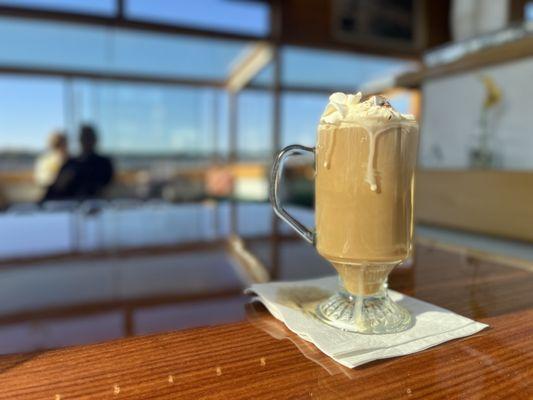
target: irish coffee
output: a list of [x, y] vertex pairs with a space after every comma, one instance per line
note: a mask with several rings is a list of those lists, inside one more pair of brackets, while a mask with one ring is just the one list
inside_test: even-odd
[[371, 294], [377, 291], [392, 268], [410, 256], [413, 228], [413, 177], [417, 154], [418, 132], [416, 123], [411, 116], [402, 115], [393, 110], [390, 105], [373, 97], [362, 103], [356, 98], [349, 104], [347, 97], [338, 96], [344, 105], [344, 115], [336, 109], [327, 109], [318, 128], [316, 155], [316, 243], [318, 252], [332, 263], [338, 271], [348, 291], [357, 294]]
[[[418, 125], [413, 116], [396, 112], [384, 97], [372, 96], [363, 102], [361, 93], [353, 95], [333, 93], [318, 126], [316, 149], [293, 144], [282, 150], [273, 166], [273, 182], [271, 195], [275, 212], [295, 229], [305, 240], [316, 245], [318, 252], [334, 266], [341, 278], [343, 289], [316, 307], [317, 316], [325, 322], [344, 329], [368, 333], [380, 333], [397, 332], [407, 328], [411, 320], [409, 313], [389, 299], [384, 283], [392, 269], [410, 256], [412, 246], [414, 177], [418, 142]], [[310, 231], [284, 210], [279, 201], [278, 190], [283, 158], [302, 151], [313, 152], [315, 156], [316, 181], [315, 190], [315, 232]]]

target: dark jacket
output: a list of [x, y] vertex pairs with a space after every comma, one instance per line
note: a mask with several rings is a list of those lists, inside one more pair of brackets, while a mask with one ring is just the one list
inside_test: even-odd
[[81, 200], [88, 198], [95, 198], [101, 196], [104, 188], [111, 182], [114, 173], [112, 163], [109, 158], [93, 153], [69, 159], [60, 170], [55, 182], [50, 186], [45, 195], [44, 200], [76, 199]]

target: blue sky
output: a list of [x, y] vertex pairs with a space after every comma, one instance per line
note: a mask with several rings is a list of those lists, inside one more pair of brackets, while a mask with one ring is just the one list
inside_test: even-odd
[[[137, 84], [131, 85], [76, 80], [70, 84], [59, 78], [37, 78], [0, 75], [0, 148], [42, 150], [50, 130], [58, 128], [74, 129], [73, 124], [94, 120], [102, 132], [102, 146], [109, 151], [162, 152], [210, 149], [215, 113], [214, 90]], [[219, 79], [226, 77], [234, 61], [250, 43], [126, 32], [114, 33], [102, 28], [0, 18], [0, 50], [0, 65], [29, 65], [41, 67], [81, 68], [98, 71], [109, 70], [120, 73], [143, 73], [160, 76]], [[288, 47], [283, 50], [283, 80], [288, 84], [354, 88], [362, 83], [405, 68], [405, 63], [390, 59]], [[130, 0], [128, 11], [130, 15], [193, 25], [206, 25], [214, 29], [232, 29], [243, 32], [262, 33], [268, 25], [264, 7], [243, 2], [220, 0], [198, 0], [190, 3], [166, 0]], [[272, 100], [269, 93], [248, 92], [240, 95], [239, 132], [239, 150], [244, 151], [268, 150], [270, 145]], [[296, 142], [310, 144], [314, 139], [316, 123], [328, 96], [285, 94], [282, 103], [282, 142], [286, 144]], [[107, 0], [88, 1], [76, 0], [0, 0], [0, 3], [66, 6], [75, 10], [81, 7], [90, 12], [109, 13], [111, 2]], [[216, 104], [223, 149], [227, 149], [227, 98], [221, 93]], [[272, 78], [268, 67], [259, 80], [265, 82]]]
[[[258, 3], [221, 0], [126, 0], [126, 13], [129, 17], [171, 23], [176, 23], [190, 26], [223, 30], [228, 30], [259, 35], [268, 33], [269, 21], [268, 8], [263, 4]], [[0, 4], [4, 4], [71, 11], [104, 15], [112, 15], [115, 11], [115, 0], [0, 0]]]
[[63, 109], [63, 89], [61, 80], [52, 79], [8, 78], [0, 76], [0, 149], [26, 149], [37, 150], [42, 148], [50, 131], [64, 126]]

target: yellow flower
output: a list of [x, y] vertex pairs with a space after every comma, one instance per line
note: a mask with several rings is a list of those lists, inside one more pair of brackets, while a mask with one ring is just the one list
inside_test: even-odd
[[496, 82], [488, 75], [482, 75], [481, 78], [486, 90], [485, 100], [483, 106], [487, 109], [493, 107], [501, 101], [502, 95], [501, 89], [497, 86]]

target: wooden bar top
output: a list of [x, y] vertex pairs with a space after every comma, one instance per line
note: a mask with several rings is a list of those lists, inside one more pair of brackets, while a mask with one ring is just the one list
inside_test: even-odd
[[41, 352], [0, 357], [0, 399], [352, 399], [532, 399], [533, 337], [533, 274], [528, 270], [501, 265], [460, 254], [418, 246], [414, 266], [398, 268], [391, 278], [391, 286], [395, 289], [489, 324], [490, 328], [470, 337], [452, 341], [413, 355], [378, 361], [353, 369], [341, 367], [311, 345], [290, 332], [260, 305], [250, 304], [245, 306], [246, 319], [236, 323], [122, 339], [102, 343]]

